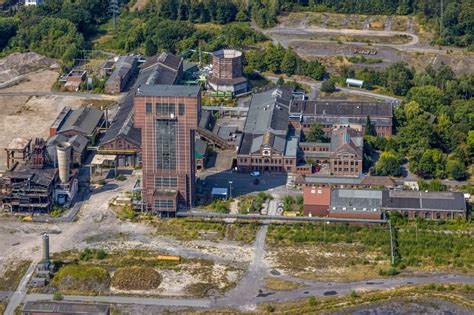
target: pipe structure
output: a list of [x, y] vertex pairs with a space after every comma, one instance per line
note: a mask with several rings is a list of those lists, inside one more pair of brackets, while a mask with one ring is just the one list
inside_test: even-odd
[[65, 184], [69, 181], [70, 171], [71, 148], [71, 144], [67, 142], [64, 142], [60, 143], [56, 146], [57, 152], [58, 167], [59, 171], [59, 176], [61, 183]]

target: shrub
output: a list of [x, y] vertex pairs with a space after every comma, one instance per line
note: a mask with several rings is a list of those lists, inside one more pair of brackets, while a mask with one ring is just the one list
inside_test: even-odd
[[51, 285], [60, 290], [70, 290], [82, 292], [93, 293], [104, 292], [109, 289], [110, 281], [110, 276], [107, 270], [101, 267], [89, 265], [67, 265], [59, 269], [59, 270], [54, 277]]
[[274, 308], [271, 304], [267, 304], [265, 308], [266, 312], [270, 312], [268, 313], [274, 312]]
[[313, 296], [309, 298], [308, 303], [310, 307], [314, 307], [316, 306], [318, 302], [314, 296]]
[[53, 300], [58, 301], [62, 301], [63, 299], [63, 297], [60, 291], [55, 291], [53, 294]]
[[102, 260], [102, 259], [106, 258], [107, 254], [103, 249], [98, 249], [96, 252], [96, 259]]

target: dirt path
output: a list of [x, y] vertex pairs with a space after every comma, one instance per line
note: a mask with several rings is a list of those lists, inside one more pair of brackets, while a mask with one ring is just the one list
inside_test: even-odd
[[255, 242], [254, 243], [254, 256], [247, 272], [235, 288], [231, 291], [223, 298], [216, 301], [217, 307], [227, 307], [231, 306], [246, 311], [255, 311], [256, 309], [255, 297], [259, 294], [259, 290], [264, 288], [264, 280], [268, 272], [268, 266], [265, 260], [265, 242], [268, 226], [269, 225], [261, 225], [257, 233]]

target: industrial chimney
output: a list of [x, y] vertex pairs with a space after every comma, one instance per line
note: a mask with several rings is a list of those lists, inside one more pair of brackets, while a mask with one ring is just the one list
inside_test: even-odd
[[57, 145], [57, 157], [59, 173], [59, 176], [61, 183], [65, 184], [69, 181], [70, 169], [71, 146], [71, 144], [66, 142], [62, 142]]
[[43, 243], [42, 263], [49, 263], [50, 259], [49, 252], [49, 237], [45, 232], [42, 237]]

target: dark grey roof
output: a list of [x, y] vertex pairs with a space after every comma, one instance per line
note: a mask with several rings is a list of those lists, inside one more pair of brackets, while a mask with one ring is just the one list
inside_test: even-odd
[[374, 212], [379, 211], [383, 204], [383, 192], [378, 190], [365, 190], [343, 189], [335, 189], [331, 194], [331, 200], [330, 209], [333, 211], [363, 211]]
[[141, 135], [140, 130], [134, 127], [133, 122], [133, 99], [136, 92], [136, 87], [144, 84], [149, 76], [154, 70], [151, 66], [150, 68], [146, 69], [140, 71], [137, 80], [132, 88], [122, 101], [120, 107], [109, 128], [100, 142], [100, 145], [114, 141], [122, 136], [126, 140], [139, 146], [141, 143]]
[[[314, 123], [324, 125], [344, 124], [349, 125], [353, 124], [358, 125], [365, 125], [367, 120], [367, 116], [361, 117], [356, 117], [334, 116], [303, 116], [302, 123], [310, 123], [308, 124]], [[370, 117], [372, 123], [377, 126], [385, 126], [389, 127], [393, 125], [392, 118], [374, 117]]]
[[291, 88], [279, 87], [263, 92], [254, 94], [251, 100], [244, 128], [244, 132], [255, 134], [263, 134], [269, 131], [273, 132], [276, 135], [286, 135], [288, 127], [289, 116], [288, 111], [292, 96]]
[[314, 101], [293, 101], [290, 111], [292, 113], [302, 113], [307, 116], [314, 116], [361, 117], [368, 117], [366, 116], [375, 117], [392, 117], [393, 115], [392, 104], [387, 102], [372, 102], [350, 101], [323, 101], [318, 100]]
[[108, 82], [111, 82], [119, 78], [124, 78], [132, 69], [136, 64], [137, 62], [137, 58], [133, 56], [120, 56], [116, 63], [115, 64], [115, 68], [108, 80]]
[[211, 116], [211, 112], [204, 110], [201, 113], [201, 118], [199, 122], [199, 127], [203, 129], [208, 129], [208, 125], [210, 121]]
[[164, 52], [159, 55], [151, 58], [143, 65], [142, 69], [146, 69], [153, 68], [153, 72], [149, 76], [146, 83], [151, 85], [155, 84], [162, 85], [170, 85], [175, 84], [178, 80], [181, 74], [182, 68], [182, 59], [179, 57], [169, 53]]
[[60, 128], [59, 133], [68, 131], [73, 130], [80, 132], [86, 135], [91, 135], [95, 129], [99, 124], [103, 116], [103, 112], [93, 107], [82, 107], [72, 111], [72, 112], [66, 119], [66, 120]]
[[12, 178], [28, 180], [32, 183], [36, 184], [43, 187], [48, 187], [54, 181], [56, 173], [56, 169], [52, 168], [32, 169], [29, 165], [19, 164], [14, 170], [6, 173], [3, 178]]
[[327, 176], [323, 176], [315, 174], [311, 175], [305, 175], [304, 178], [304, 182], [310, 184], [325, 184], [346, 185], [358, 185], [361, 183], [362, 179], [361, 177], [351, 177], [333, 176], [329, 175]]
[[201, 89], [200, 86], [195, 86], [173, 85], [142, 85], [137, 89], [136, 96], [149, 96], [164, 97], [168, 96], [173, 97], [198, 97]]
[[463, 193], [457, 192], [430, 192], [408, 191], [389, 191], [384, 201], [384, 207], [388, 209], [398, 210], [411, 209], [435, 210], [442, 211], [440, 210], [453, 211], [466, 211], [466, 202]]
[[195, 142], [195, 152], [201, 155], [205, 155], [205, 154], [207, 150], [207, 146], [206, 142], [199, 138], [197, 138]]
[[70, 138], [69, 138], [68, 142], [71, 143], [72, 147], [73, 150], [77, 152], [82, 153], [85, 149], [86, 148], [88, 143], [88, 139], [81, 135], [76, 135]]
[[105, 304], [76, 303], [64, 302], [37, 301], [36, 301], [29, 301], [25, 303], [22, 312], [41, 313], [55, 313], [81, 315], [79, 314], [96, 315], [100, 315], [109, 313], [110, 306]]

